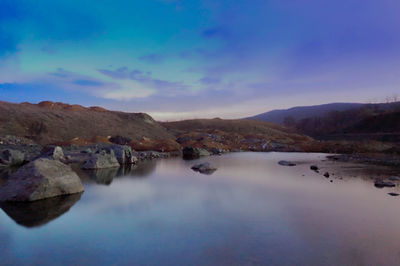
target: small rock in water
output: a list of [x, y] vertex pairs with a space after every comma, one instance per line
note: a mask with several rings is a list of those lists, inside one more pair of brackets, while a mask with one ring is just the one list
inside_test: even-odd
[[326, 178], [330, 178], [328, 177], [330, 176], [328, 172], [325, 172], [324, 175]]
[[296, 166], [296, 164], [292, 162], [282, 160], [278, 162], [279, 165], [286, 166]]
[[388, 187], [395, 187], [396, 185], [394, 183], [386, 181], [380, 180], [376, 180], [374, 184], [376, 188], [377, 187], [379, 188]]
[[331, 183], [333, 183], [333, 180], [330, 180]]
[[318, 169], [318, 166], [314, 165], [312, 165], [311, 164], [310, 169], [314, 171], [318, 171], [319, 167]]
[[210, 165], [210, 163], [206, 162], [207, 163], [202, 163], [194, 165], [190, 168], [193, 170], [199, 172], [203, 174], [207, 174], [210, 175], [214, 173], [217, 169], [217, 168]]
[[389, 180], [394, 181], [400, 181], [400, 177], [396, 176], [392, 176], [388, 178]]
[[390, 192], [392, 193], [387, 193], [391, 196], [399, 196], [399, 194], [397, 193]]

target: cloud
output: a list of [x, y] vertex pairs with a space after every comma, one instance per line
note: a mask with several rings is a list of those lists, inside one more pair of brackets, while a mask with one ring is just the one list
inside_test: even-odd
[[204, 77], [200, 79], [199, 82], [205, 85], [213, 85], [218, 84], [222, 81], [221, 80], [220, 78]]
[[170, 81], [158, 79], [152, 77], [151, 72], [147, 72], [145, 73], [141, 71], [136, 69], [134, 70], [130, 70], [126, 67], [122, 67], [115, 70], [101, 69], [96, 70], [104, 75], [105, 75], [114, 79], [123, 80], [129, 80], [137, 82], [141, 88], [146, 88], [150, 90], [156, 90], [157, 94], [164, 95], [175, 95], [181, 93], [186, 90], [191, 88], [190, 86], [178, 81]]
[[153, 64], [160, 63], [164, 61], [165, 57], [165, 56], [158, 54], [152, 53], [154, 54], [150, 54], [142, 56], [138, 58], [141, 62], [142, 61]]
[[97, 87], [104, 86], [104, 83], [99, 81], [91, 80], [80, 79], [78, 80], [74, 80], [73, 83], [74, 84], [81, 86], [92, 86]]

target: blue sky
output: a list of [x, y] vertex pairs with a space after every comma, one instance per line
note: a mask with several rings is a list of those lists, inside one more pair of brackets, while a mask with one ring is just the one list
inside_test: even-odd
[[81, 104], [86, 106], [99, 105], [110, 109], [137, 112], [147, 112], [162, 120], [202, 117], [242, 117], [277, 108], [333, 102], [362, 102], [379, 101], [400, 91], [400, 1], [396, 0], [217, 0], [192, 1], [176, 0], [62, 0], [0, 0], [0, 100], [16, 102], [49, 100]]

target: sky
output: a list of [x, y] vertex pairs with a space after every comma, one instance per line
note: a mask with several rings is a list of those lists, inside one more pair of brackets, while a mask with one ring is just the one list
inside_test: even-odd
[[276, 109], [333, 102], [376, 102], [400, 92], [400, 0], [164, 0], [0, 0], [0, 100], [14, 102], [37, 102], [48, 100], [88, 106], [102, 106], [109, 109], [131, 112], [146, 112], [163, 121], [203, 117], [240, 118]]

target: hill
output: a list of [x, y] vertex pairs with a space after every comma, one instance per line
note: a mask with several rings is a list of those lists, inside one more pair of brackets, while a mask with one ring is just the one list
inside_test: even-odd
[[310, 106], [300, 106], [287, 109], [274, 110], [253, 116], [245, 119], [265, 121], [284, 125], [285, 119], [290, 118], [296, 121], [307, 118], [316, 117], [322, 117], [332, 111], [343, 111], [359, 107], [360, 107], [364, 104], [358, 103], [329, 103], [331, 104], [326, 104]]
[[158, 140], [174, 139], [173, 135], [151, 117], [143, 113], [126, 113], [106, 110], [100, 107], [91, 107], [87, 108], [79, 105], [72, 105], [47, 101], [37, 104], [25, 103], [17, 104], [0, 101], [0, 137], [10, 135], [27, 138], [41, 144], [46, 144], [80, 138], [83, 139], [91, 139], [97, 136], [107, 137], [108, 136], [119, 135], [136, 140], [146, 138]]
[[208, 150], [215, 148], [227, 150], [276, 151], [308, 151], [314, 147], [312, 138], [302, 135], [294, 133], [293, 130], [274, 124], [265, 122], [248, 120], [224, 120], [218, 118], [214, 119], [198, 119], [173, 122], [165, 122], [161, 124], [177, 137], [177, 142], [184, 146], [191, 146], [200, 148], [204, 148]]

